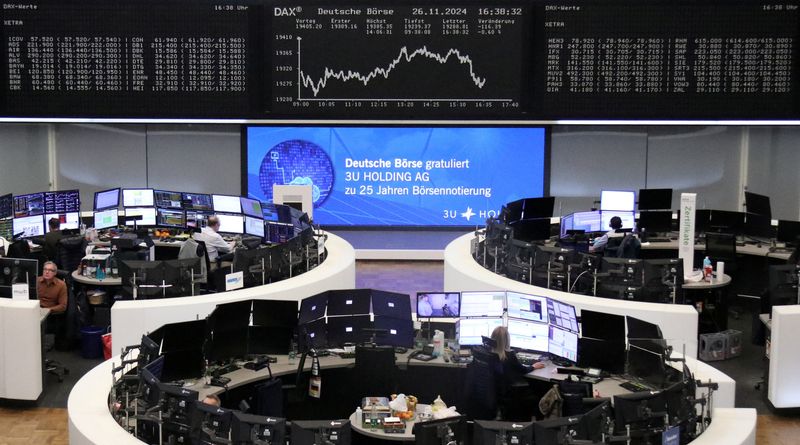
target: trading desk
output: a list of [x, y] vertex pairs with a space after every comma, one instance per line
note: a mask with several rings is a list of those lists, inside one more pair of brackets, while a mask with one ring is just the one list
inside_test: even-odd
[[[117, 356], [94, 368], [78, 381], [70, 394], [68, 402], [70, 445], [94, 444], [139, 445], [143, 443], [130, 434], [115, 422], [109, 411], [108, 396], [112, 386], [110, 375], [115, 362], [119, 363], [121, 359]], [[711, 425], [693, 444], [755, 445], [756, 412], [751, 409], [734, 409], [735, 382], [709, 365], [687, 357], [687, 364], [697, 379], [704, 381], [714, 381], [720, 384], [719, 390], [714, 393], [714, 406]], [[266, 379], [269, 375], [266, 369], [255, 371], [243, 368], [226, 375], [231, 378], [228, 390]], [[409, 361], [408, 366], [416, 371], [445, 372], [449, 369], [466, 366], [462, 364], [446, 363], [440, 358], [429, 362]], [[354, 359], [343, 359], [333, 356], [320, 358], [320, 366], [325, 379], [325, 371], [338, 370], [343, 372], [354, 363]], [[287, 356], [277, 356], [277, 362], [271, 365], [274, 376], [290, 375], [296, 372], [297, 364], [290, 364]], [[224, 393], [224, 388], [206, 386], [202, 380], [186, 388], [198, 391], [201, 399], [206, 395]], [[554, 372], [553, 365], [530, 374], [530, 378], [548, 379], [566, 376]], [[602, 397], [626, 391], [609, 379], [608, 386], [601, 384], [597, 385]], [[349, 392], [340, 388], [333, 388], [329, 386], [321, 390], [343, 395]], [[406, 364], [408, 354], [398, 354], [397, 359], [399, 366]], [[305, 369], [310, 370], [311, 360], [306, 360]]]

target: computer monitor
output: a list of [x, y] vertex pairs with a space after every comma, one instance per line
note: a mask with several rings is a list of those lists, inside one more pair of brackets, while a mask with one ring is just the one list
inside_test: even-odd
[[638, 196], [638, 207], [639, 211], [656, 210], [666, 210], [672, 208], [672, 199], [673, 189], [669, 188], [661, 188], [659, 189], [640, 189]]
[[460, 316], [461, 302], [460, 293], [456, 292], [417, 292], [416, 308], [417, 318], [451, 318]]
[[569, 443], [569, 438], [575, 438], [579, 433], [580, 424], [579, 426], [580, 416], [567, 416], [533, 422], [534, 444], [539, 445], [560, 445]]
[[672, 211], [645, 211], [640, 213], [639, 219], [636, 226], [639, 232], [645, 231], [650, 233], [657, 232], [670, 232], [672, 229]]
[[581, 336], [585, 338], [591, 338], [616, 342], [625, 342], [626, 335], [625, 330], [625, 316], [593, 311], [585, 309], [581, 311]]
[[370, 314], [371, 304], [371, 289], [349, 289], [347, 290], [332, 290], [328, 292], [327, 316], [354, 315], [366, 315]]
[[37, 285], [38, 261], [33, 259], [22, 259], [16, 258], [0, 257], [0, 297], [7, 298], [11, 298], [13, 293], [13, 284], [28, 284], [29, 299], [38, 299]]
[[696, 209], [695, 212], [695, 232], [699, 234], [699, 233], [703, 233], [709, 230], [710, 223], [711, 219], [711, 209]]
[[239, 196], [221, 195], [212, 194], [214, 195], [211, 195], [213, 203], [213, 210], [216, 212], [231, 213], [235, 213], [239, 214], [242, 213], [241, 201]]
[[549, 323], [549, 317], [547, 311], [548, 305], [546, 297], [507, 291], [506, 293], [507, 311], [508, 317], [521, 319], [538, 322]]
[[164, 208], [156, 208], [156, 225], [163, 227], [174, 228], [186, 228], [186, 216], [183, 210]]
[[502, 221], [508, 224], [518, 221], [522, 219], [523, 213], [524, 199], [520, 199], [512, 202], [507, 203], [502, 207], [501, 212], [501, 217]]
[[414, 424], [412, 431], [414, 435], [416, 445], [437, 445], [455, 443], [459, 444], [464, 443], [468, 435], [466, 419], [462, 416], [456, 416], [424, 422], [418, 422]]
[[94, 212], [94, 228], [100, 230], [118, 226], [118, 212], [117, 208], [112, 208], [107, 210], [97, 211]]
[[[125, 215], [126, 219], [125, 226], [149, 227], [157, 225], [156, 214], [156, 209], [153, 207], [142, 207], [140, 208], [130, 207], [125, 209]], [[129, 220], [128, 217], [135, 217], [137, 216], [141, 216], [141, 220]]]
[[248, 235], [255, 236], [261, 238], [265, 238], [265, 227], [264, 222], [262, 219], [249, 216], [244, 216], [244, 233]]
[[132, 292], [134, 287], [136, 287], [138, 298], [154, 297], [158, 298], [164, 295], [165, 290], [162, 286], [164, 283], [164, 271], [163, 262], [159, 261], [150, 261], [126, 260], [119, 263], [119, 270], [122, 286]]
[[137, 188], [135, 189], [122, 189], [122, 195], [123, 207], [154, 207], [154, 189], [141, 189]]
[[298, 346], [301, 351], [305, 351], [311, 348], [320, 348], [327, 347], [327, 328], [324, 317], [322, 318], [308, 323], [302, 324], [298, 326]]
[[198, 392], [174, 385], [170, 385], [163, 383], [158, 384], [162, 399], [161, 415], [166, 421], [186, 425], [190, 424], [193, 416], [194, 410], [198, 400]]
[[600, 211], [622, 211], [633, 212], [634, 210], [635, 194], [633, 191], [621, 191], [603, 190], [601, 193], [601, 202]]
[[324, 292], [303, 299], [301, 300], [298, 320], [298, 324], [304, 324], [318, 319], [324, 316], [327, 308], [329, 292]]
[[240, 197], [240, 201], [242, 213], [248, 216], [255, 218], [263, 218], [263, 212], [261, 202], [257, 200], [244, 197]]
[[570, 362], [577, 362], [578, 354], [578, 334], [550, 325], [549, 328], [548, 351], [551, 355], [564, 359]]
[[630, 432], [637, 433], [651, 431], [652, 437], [660, 439], [661, 431], [658, 429], [664, 425], [664, 416], [667, 412], [666, 400], [659, 391], [641, 391], [635, 393], [616, 395], [614, 397], [615, 431], [619, 434], [625, 434], [627, 430], [625, 426], [630, 425]]
[[673, 292], [674, 294], [674, 302], [680, 304], [683, 302], [683, 290], [682, 286], [684, 281], [683, 270], [683, 260], [679, 258], [671, 258], [667, 259], [652, 259], [644, 260], [643, 264], [644, 272], [643, 270], [644, 281], [642, 299], [645, 301], [661, 303], [673, 303]]
[[183, 351], [198, 351], [202, 350], [205, 334], [207, 328], [205, 319], [171, 323], [163, 325], [159, 330], [161, 337], [160, 343], [162, 344], [160, 351], [162, 354], [166, 354]]
[[[139, 369], [143, 369], [159, 357], [160, 351], [161, 338], [155, 339], [156, 331], [143, 335], [140, 342], [139, 353], [137, 357], [137, 365]], [[161, 365], [163, 368], [163, 360]], [[160, 377], [159, 373], [156, 377]]]
[[610, 399], [605, 399], [588, 411], [581, 415], [577, 429], [578, 435], [573, 439], [580, 440], [587, 440], [593, 443], [603, 443], [603, 438], [608, 432], [606, 429], [612, 410]]
[[196, 443], [207, 444], [221, 443], [220, 440], [227, 442], [232, 433], [231, 430], [234, 411], [212, 405], [209, 405], [198, 401], [193, 412], [194, 416], [191, 423], [194, 430], [193, 434], [197, 439]]
[[770, 220], [772, 216], [771, 211], [770, 198], [767, 196], [745, 191], [744, 191], [746, 212], [764, 216]]
[[45, 214], [44, 193], [32, 193], [34, 194], [18, 195], [13, 196], [13, 201], [14, 217], [23, 217]]
[[607, 225], [603, 227], [603, 224], [600, 211], [589, 211], [587, 212], [577, 212], [573, 214], [573, 230], [583, 230], [587, 233], [595, 232], [599, 232], [607, 230]]
[[120, 195], [120, 188], [114, 188], [112, 189], [95, 192], [94, 197], [94, 203], [93, 210], [96, 211], [119, 207]]
[[327, 317], [327, 335], [328, 345], [334, 347], [342, 347], [346, 343], [357, 344], [363, 342], [366, 338], [363, 331], [365, 329], [370, 328], [370, 315], [358, 315], [356, 316], [343, 316]]
[[46, 231], [45, 226], [44, 215], [40, 214], [39, 215], [22, 217], [15, 217], [13, 220], [13, 225], [12, 230], [15, 237], [20, 238], [29, 238], [44, 235]]
[[738, 212], [718, 210], [712, 210], [709, 224], [709, 228], [714, 230], [737, 234], [743, 233], [745, 220], [743, 212]]
[[159, 387], [160, 381], [158, 377], [153, 372], [150, 367], [154, 365], [160, 372], [160, 366], [163, 365], [163, 357], [158, 359], [142, 369], [139, 374], [139, 399], [143, 401], [145, 409], [149, 409], [159, 405], [161, 395]]
[[510, 341], [510, 346], [514, 348], [530, 351], [547, 352], [549, 348], [549, 327], [547, 323], [538, 323], [525, 320], [508, 318], [507, 325]]
[[547, 302], [547, 311], [550, 324], [577, 334], [579, 331], [579, 327], [577, 321], [576, 311], [574, 306], [548, 297]]
[[10, 193], [0, 196], [0, 219], [8, 218], [13, 216], [13, 195]]
[[251, 311], [253, 300], [242, 301], [220, 304], [209, 314], [207, 328], [212, 331], [237, 330], [241, 329], [249, 325], [251, 317]]
[[501, 291], [492, 291], [478, 292], [470, 291], [461, 293], [460, 317], [501, 317], [505, 310], [505, 292]]
[[65, 213], [80, 212], [80, 191], [74, 188], [73, 190], [53, 191], [44, 192], [45, 213]]
[[652, 323], [630, 316], [626, 316], [627, 330], [627, 337], [632, 340], [635, 339], [663, 340], [663, 335], [660, 328], [657, 324]]
[[635, 219], [634, 212], [630, 211], [601, 211], [601, 223], [602, 231], [610, 230], [610, 222], [613, 217], [619, 217], [622, 221], [622, 229], [633, 229], [635, 226]]
[[294, 229], [293, 225], [279, 222], [274, 222], [268, 221], [266, 223], [265, 236], [266, 240], [272, 243], [284, 243], [294, 235]]
[[612, 257], [604, 257], [601, 262], [600, 271], [609, 275], [602, 278], [603, 283], [616, 284], [622, 284], [632, 287], [639, 287], [643, 286], [644, 276], [643, 265], [643, 261], [639, 259], [616, 258]]
[[244, 233], [244, 217], [241, 215], [224, 214], [218, 213], [216, 215], [220, 222], [219, 232], [223, 233], [242, 234]]
[[746, 213], [745, 217], [744, 234], [748, 236], [765, 240], [771, 240], [776, 236], [772, 226], [770, 216], [752, 213]]
[[568, 214], [560, 218], [560, 238], [562, 239], [566, 238], [570, 236], [570, 232], [574, 230], [574, 214]]
[[53, 218], [59, 219], [60, 225], [60, 230], [75, 230], [80, 228], [80, 213], [76, 211], [77, 212], [57, 213], [51, 213], [45, 214], [45, 228], [46, 232], [49, 232], [49, 221]]
[[284, 206], [271, 203], [261, 202], [262, 218], [266, 221], [274, 221], [276, 222], [280, 220], [280, 213], [278, 208]]
[[316, 445], [320, 444], [333, 445], [349, 445], [351, 442], [351, 428], [349, 420], [296, 420], [292, 422], [291, 431], [291, 445]]
[[252, 309], [252, 320], [254, 325], [286, 327], [295, 328], [298, 324], [298, 307], [296, 301], [270, 300], [259, 300], [253, 300]]
[[555, 201], [555, 197], [541, 197], [539, 198], [527, 198], [523, 200], [523, 219], [552, 218], [554, 206]]
[[202, 228], [207, 226], [207, 221], [210, 216], [214, 215], [213, 211], [193, 210], [185, 210], [186, 220], [186, 226], [190, 228]]
[[630, 344], [628, 350], [626, 364], [626, 373], [631, 376], [638, 378], [658, 389], [663, 387], [666, 377], [665, 361], [663, 355], [657, 352], [652, 351], [634, 344]]
[[800, 237], [800, 222], [796, 221], [782, 220], [778, 220], [777, 233], [776, 237], [777, 241], [788, 243], [796, 243]]
[[0, 219], [0, 237], [4, 238], [7, 240], [11, 240], [13, 237], [13, 219]]
[[[189, 349], [163, 353], [165, 359], [163, 372], [161, 380], [165, 382], [171, 382], [188, 379], [197, 379], [203, 376], [205, 365], [205, 359], [202, 347], [196, 349]], [[202, 334], [199, 338], [203, 339]]]
[[533, 445], [533, 427], [531, 422], [511, 422], [487, 420], [474, 420], [473, 444], [478, 445], [513, 444], [518, 445]]
[[231, 437], [232, 445], [246, 445], [259, 443], [282, 444], [286, 442], [285, 438], [286, 432], [286, 423], [285, 419], [244, 413], [239, 411], [233, 411], [233, 416], [231, 426]]
[[183, 194], [180, 192], [161, 190], [153, 190], [154, 200], [154, 206], [161, 208], [175, 209], [179, 210], [183, 209]]
[[503, 321], [502, 317], [483, 317], [479, 318], [463, 318], [458, 320], [456, 324], [456, 335], [459, 345], [466, 346], [478, 346], [483, 344], [482, 337], [490, 337], [493, 330], [498, 327], [503, 325]]
[[381, 316], [390, 317], [403, 320], [412, 318], [412, 314], [410, 300], [410, 296], [406, 294], [372, 289], [371, 293], [372, 303], [372, 311], [376, 317]]
[[578, 366], [585, 368], [594, 368], [601, 369], [611, 374], [621, 374], [625, 372], [626, 350], [626, 344], [624, 339], [614, 341], [597, 339], [583, 336], [578, 339]]
[[540, 218], [538, 219], [533, 219], [521, 220], [511, 224], [511, 226], [513, 233], [513, 238], [522, 241], [530, 242], [535, 241], [542, 241], [550, 238], [550, 230], [551, 222], [550, 218]]
[[210, 212], [214, 211], [213, 202], [212, 198], [210, 194], [196, 193], [189, 193], [183, 192], [181, 199], [183, 208], [187, 210], [194, 210]]
[[386, 345], [409, 348], [413, 347], [414, 337], [414, 331], [413, 322], [410, 318], [406, 319], [401, 319], [384, 316], [374, 316], [374, 329], [387, 331], [385, 335], [380, 335], [376, 336], [376, 343], [379, 345]]

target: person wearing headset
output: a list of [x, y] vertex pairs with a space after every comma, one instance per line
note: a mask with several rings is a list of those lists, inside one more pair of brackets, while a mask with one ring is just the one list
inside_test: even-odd
[[615, 216], [611, 218], [609, 224], [610, 230], [603, 235], [599, 237], [595, 238], [593, 244], [589, 248], [589, 252], [602, 252], [605, 248], [608, 242], [609, 238], [623, 236], [623, 234], [617, 233], [616, 230], [622, 228], [622, 220], [619, 216]]

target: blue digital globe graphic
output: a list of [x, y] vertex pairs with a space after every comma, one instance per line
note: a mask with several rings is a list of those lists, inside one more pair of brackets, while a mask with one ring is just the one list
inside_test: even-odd
[[263, 157], [259, 171], [259, 181], [261, 189], [268, 201], [273, 201], [273, 184], [288, 185], [312, 185], [312, 199], [315, 207], [322, 205], [331, 193], [334, 181], [334, 172], [332, 162], [328, 155], [318, 144], [304, 140], [294, 139], [281, 142], [272, 147]]

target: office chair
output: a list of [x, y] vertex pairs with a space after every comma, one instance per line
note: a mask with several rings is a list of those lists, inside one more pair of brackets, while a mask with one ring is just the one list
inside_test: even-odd
[[64, 270], [71, 273], [73, 271], [77, 270], [83, 257], [85, 256], [86, 246], [86, 242], [82, 236], [73, 236], [71, 237], [65, 237], [59, 240], [56, 246], [56, 258], [55, 262], [60, 270]]
[[640, 256], [641, 242], [632, 234], [629, 233], [622, 237], [619, 245], [616, 251], [616, 256], [619, 258], [634, 259], [638, 259]]
[[216, 270], [212, 271], [210, 258], [209, 258], [205, 242], [200, 240], [194, 240], [198, 245], [195, 251], [199, 257], [201, 250], [203, 259], [201, 264], [205, 266], [206, 275], [205, 276], [205, 288], [206, 292], [215, 292], [218, 290], [217, 283], [219, 281], [217, 278], [220, 270], [218, 262]]
[[361, 396], [383, 396], [396, 392], [397, 387], [398, 369], [395, 362], [395, 352], [392, 347], [384, 346], [359, 346], [355, 350], [355, 365], [353, 374], [354, 382], [359, 389], [359, 393], [357, 402], [359, 405]]
[[13, 241], [7, 248], [6, 253], [6, 257], [10, 258], [29, 259], [31, 258], [31, 254], [30, 247], [27, 240], [21, 239], [22, 240]]
[[583, 414], [585, 409], [583, 399], [592, 397], [592, 391], [593, 387], [592, 383], [578, 381], [562, 380], [557, 383], [559, 391], [563, 400], [562, 407], [562, 416], [573, 416]]
[[207, 278], [210, 267], [210, 262], [207, 255], [205, 243], [206, 242], [194, 240], [193, 238], [188, 238], [181, 247], [178, 254], [178, 259], [200, 258], [200, 272], [194, 274], [195, 284], [206, 285], [208, 282]]
[[505, 248], [507, 252], [505, 265], [506, 275], [514, 280], [527, 283], [532, 285], [532, 277], [534, 265], [535, 247], [533, 244], [527, 242], [514, 239], [509, 239]]
[[507, 240], [511, 238], [512, 228], [497, 220], [487, 219], [486, 233], [483, 244], [482, 255], [484, 269], [488, 267], [491, 261], [491, 269], [496, 273], [501, 273], [505, 258], [505, 249]]
[[[63, 382], [64, 376], [69, 374], [69, 369], [58, 361], [47, 358], [47, 352], [57, 345], [60, 346], [68, 342], [68, 329], [70, 317], [70, 307], [71, 305], [73, 314], [76, 307], [75, 303], [70, 291], [70, 284], [65, 281], [69, 276], [62, 271], [58, 271], [57, 278], [64, 280], [67, 285], [68, 293], [68, 298], [67, 309], [62, 313], [49, 313], [45, 323], [45, 337], [43, 340], [43, 347], [45, 354], [44, 368], [46, 372], [56, 376], [59, 382]], [[45, 338], [50, 335], [54, 336], [54, 340], [51, 345]], [[61, 347], [56, 349], [62, 349]]]
[[484, 347], [479, 347], [472, 350], [473, 361], [467, 366], [467, 372], [465, 384], [466, 396], [466, 413], [473, 419], [493, 420], [501, 417], [499, 410], [499, 374], [498, 369], [500, 368], [499, 357], [495, 353]]
[[[731, 275], [737, 270], [736, 259], [736, 235], [729, 233], [719, 233], [707, 232], [705, 238], [706, 244], [705, 255], [709, 257], [715, 270], [716, 270], [718, 260], [725, 262], [725, 273]], [[731, 305], [728, 310], [734, 318], [738, 319], [742, 310], [740, 307]], [[734, 292], [734, 297], [739, 292]]]

